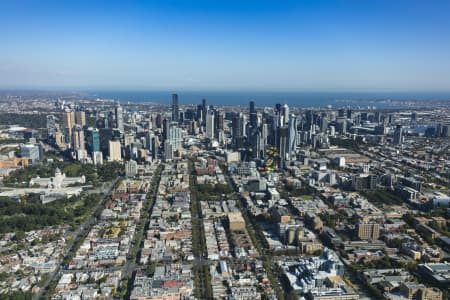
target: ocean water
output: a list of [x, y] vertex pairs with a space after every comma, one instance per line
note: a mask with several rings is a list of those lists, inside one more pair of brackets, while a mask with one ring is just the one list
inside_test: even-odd
[[[410, 101], [422, 100], [433, 101], [450, 101], [450, 92], [443, 93], [419, 92], [308, 92], [290, 92], [232, 91], [228, 92], [210, 91], [186, 91], [176, 92], [179, 97], [179, 104], [184, 105], [193, 105], [200, 104], [204, 97], [208, 105], [223, 106], [223, 105], [236, 106], [247, 106], [252, 99], [258, 107], [267, 106], [273, 106], [277, 103], [287, 104], [291, 107], [326, 107], [331, 105], [333, 107], [358, 107], [397, 108], [410, 106]], [[92, 98], [112, 99], [124, 103], [128, 102], [143, 103], [149, 102], [165, 104], [171, 104], [171, 95], [174, 91], [89, 91], [85, 94]]]

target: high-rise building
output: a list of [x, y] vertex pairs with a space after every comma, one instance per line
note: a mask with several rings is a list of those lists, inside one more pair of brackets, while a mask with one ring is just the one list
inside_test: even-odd
[[403, 134], [402, 125], [400, 125], [398, 124], [395, 129], [394, 134], [394, 144], [398, 145], [402, 145], [403, 141]]
[[202, 111], [203, 121], [205, 121], [206, 111], [207, 113], [206, 99], [202, 99]]
[[152, 158], [153, 160], [157, 159], [158, 155], [159, 143], [158, 138], [157, 136], [153, 136], [151, 140], [151, 146], [152, 150], [151, 155], [152, 153]]
[[287, 104], [284, 104], [281, 109], [282, 123], [283, 125], [287, 125], [289, 122], [289, 108]]
[[164, 144], [164, 160], [169, 161], [173, 159], [173, 154], [174, 150], [171, 141], [166, 141]]
[[358, 223], [356, 227], [356, 232], [359, 239], [364, 240], [377, 240], [379, 237], [380, 229], [380, 225], [377, 223]]
[[66, 147], [64, 135], [62, 132], [58, 131], [55, 134], [55, 143], [59, 148], [64, 149]]
[[178, 123], [179, 121], [179, 110], [178, 99], [178, 95], [176, 94], [172, 94], [172, 121]]
[[288, 152], [288, 127], [281, 127], [277, 128], [277, 136], [278, 138], [277, 143], [277, 147], [279, 151], [279, 155], [282, 161], [286, 160]]
[[63, 125], [65, 134], [66, 142], [66, 143], [70, 144], [70, 140], [72, 136], [72, 130], [75, 124], [75, 115], [73, 111], [64, 111], [63, 114]]
[[137, 173], [138, 166], [137, 162], [133, 160], [130, 160], [125, 163], [125, 168], [126, 176], [128, 177], [132, 177], [136, 175]]
[[122, 160], [121, 149], [121, 144], [119, 140], [110, 140], [109, 143], [109, 160], [112, 161], [118, 161]]
[[123, 113], [123, 109], [120, 105], [120, 103], [118, 103], [115, 109], [115, 110], [116, 128], [120, 130], [120, 131], [124, 131], [124, 126]]
[[249, 106], [249, 111], [250, 115], [252, 113], [256, 113], [255, 107], [255, 103], [254, 101], [250, 101]]
[[211, 139], [214, 138], [214, 111], [211, 111], [211, 110], [207, 112], [206, 119], [206, 136]]
[[295, 152], [297, 144], [297, 119], [295, 115], [290, 115], [289, 119], [288, 130], [288, 140], [287, 159], [292, 160], [295, 155]]
[[165, 142], [170, 141], [172, 148], [173, 152], [182, 148], [182, 139], [183, 141], [182, 134], [182, 129], [178, 127], [176, 123], [172, 123], [169, 125], [168, 136], [168, 137]]
[[83, 128], [79, 125], [75, 125], [72, 131], [72, 148], [76, 150], [80, 149], [81, 150], [85, 150], [85, 144], [84, 133]]
[[86, 121], [85, 112], [83, 111], [76, 111], [75, 114], [75, 124], [82, 125], [80, 126], [84, 126], [86, 125]]
[[53, 115], [47, 115], [46, 120], [47, 134], [47, 138], [53, 140], [54, 140], [56, 136], [56, 132], [58, 131], [58, 125], [57, 127], [56, 117]]
[[99, 152], [100, 150], [100, 133], [98, 129], [89, 128], [86, 132], [86, 149], [88, 153], [92, 155], [94, 151], [95, 152]]
[[75, 124], [75, 115], [73, 111], [64, 111], [63, 114], [63, 123], [64, 127], [69, 128], [73, 128], [73, 127]]
[[217, 124], [216, 127], [218, 130], [223, 130], [224, 128], [224, 116], [223, 112], [219, 111], [217, 114], [217, 121], [215, 123]]

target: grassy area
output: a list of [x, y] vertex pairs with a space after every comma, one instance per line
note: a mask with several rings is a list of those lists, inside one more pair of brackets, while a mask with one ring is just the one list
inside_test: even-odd
[[368, 199], [368, 200], [376, 205], [402, 205], [404, 202], [401, 198], [395, 195], [390, 192], [383, 190], [375, 190], [377, 191], [365, 192], [361, 192], [362, 195]]

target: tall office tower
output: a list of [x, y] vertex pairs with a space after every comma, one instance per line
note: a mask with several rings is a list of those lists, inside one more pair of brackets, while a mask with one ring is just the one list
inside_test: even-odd
[[379, 237], [380, 229], [380, 225], [377, 223], [358, 223], [356, 226], [356, 233], [359, 239], [364, 240], [377, 240]]
[[196, 117], [196, 111], [192, 108], [188, 108], [184, 113], [184, 120], [194, 120]]
[[70, 144], [71, 139], [72, 135], [72, 129], [75, 124], [75, 115], [73, 111], [64, 111], [63, 114], [63, 123], [65, 139], [66, 143]]
[[210, 110], [209, 110], [206, 115], [206, 133], [207, 137], [211, 139], [214, 138], [214, 111]]
[[170, 141], [166, 141], [164, 144], [164, 159], [165, 161], [169, 161], [173, 159], [174, 148], [171, 142]]
[[339, 116], [336, 120], [336, 129], [338, 130], [339, 134], [343, 135], [346, 134], [347, 130], [347, 122], [345, 118], [341, 118]]
[[172, 94], [172, 122], [176, 122], [179, 123], [179, 110], [178, 99], [178, 95], [176, 94]]
[[100, 151], [102, 151], [103, 157], [107, 157], [109, 154], [109, 142], [112, 138], [113, 136], [113, 132], [111, 128], [101, 128], [100, 130], [99, 128], [100, 138]]
[[73, 127], [75, 124], [75, 115], [73, 111], [64, 111], [63, 114], [63, 126], [67, 128], [73, 128]]
[[449, 137], [450, 135], [450, 124], [445, 124], [441, 126], [441, 137]]
[[368, 120], [368, 113], [366, 112], [362, 112], [360, 113], [361, 119], [361, 121], [364, 122]]
[[190, 121], [189, 126], [189, 131], [190, 135], [196, 135], [198, 131], [197, 122], [195, 121]]
[[81, 150], [85, 150], [85, 145], [84, 132], [82, 126], [77, 124], [78, 125], [75, 125], [72, 131], [72, 148], [76, 150], [81, 149]]
[[402, 145], [403, 141], [403, 134], [402, 125], [398, 124], [395, 129], [394, 134], [394, 144], [398, 145]]
[[255, 107], [255, 103], [254, 101], [250, 101], [249, 104], [249, 111], [250, 115], [252, 113], [256, 113]]
[[328, 119], [325, 117], [321, 117], [319, 122], [320, 124], [320, 129], [322, 132], [326, 132], [328, 128]]
[[289, 119], [288, 130], [288, 144], [287, 155], [287, 159], [292, 160], [295, 155], [295, 152], [297, 144], [297, 120], [296, 116], [292, 114]]
[[125, 173], [127, 177], [132, 177], [136, 175], [138, 170], [138, 166], [137, 162], [133, 160], [130, 160], [125, 163]]
[[169, 124], [170, 124], [169, 120], [165, 118], [162, 122], [162, 132], [163, 140], [167, 140], [169, 137]]
[[216, 127], [218, 130], [223, 130], [224, 128], [224, 116], [223, 112], [219, 111], [218, 113], [217, 111], [217, 121], [215, 123], [217, 124]]
[[58, 129], [56, 121], [56, 117], [53, 115], [47, 115], [46, 120], [47, 134], [47, 138], [53, 140], [55, 139], [56, 133], [58, 130]]
[[233, 137], [238, 137], [243, 136], [243, 129], [242, 131], [243, 126], [242, 121], [243, 123], [243, 117], [241, 113], [235, 115], [232, 121], [232, 131]]
[[242, 136], [243, 136], [247, 137], [248, 133], [247, 132], [247, 119], [246, 115], [242, 114], [241, 115], [241, 125], [242, 129], [241, 127]]
[[151, 140], [154, 135], [152, 132], [146, 132], [144, 137], [145, 145], [145, 149], [151, 151]]
[[66, 147], [64, 134], [62, 132], [58, 131], [55, 134], [55, 143], [59, 148], [64, 149]]
[[277, 135], [278, 139], [277, 143], [277, 147], [279, 151], [279, 155], [281, 159], [282, 163], [283, 162], [286, 160], [288, 152], [288, 127], [279, 127], [277, 130], [278, 134]]
[[382, 114], [378, 111], [376, 111], [374, 115], [374, 122], [379, 124], [381, 121]]
[[274, 110], [275, 114], [276, 114], [281, 112], [281, 104], [280, 103], [276, 103], [275, 105], [275, 109]]
[[153, 136], [151, 140], [151, 146], [152, 150], [151, 155], [152, 153], [152, 158], [153, 160], [157, 158], [158, 157], [158, 153], [159, 145], [158, 138], [157, 136]]
[[86, 125], [86, 121], [85, 112], [83, 111], [76, 111], [75, 114], [75, 123], [79, 125], [84, 126]]
[[347, 119], [352, 119], [353, 115], [352, 114], [352, 110], [351, 109], [347, 109]]
[[284, 104], [282, 107], [281, 111], [282, 121], [283, 126], [288, 124], [289, 122], [289, 108], [287, 104]]
[[394, 120], [394, 116], [391, 114], [389, 114], [387, 120], [387, 124], [392, 124]]
[[155, 123], [157, 128], [162, 128], [162, 116], [159, 112], [156, 116]]
[[338, 117], [343, 118], [344, 118], [346, 113], [345, 109], [339, 109], [338, 112]]
[[185, 112], [181, 111], [180, 113], [179, 111], [179, 123], [182, 124], [184, 123], [185, 119]]
[[199, 122], [201, 123], [203, 120], [203, 112], [202, 105], [197, 105], [196, 117], [195, 119]]
[[205, 121], [206, 113], [207, 112], [206, 99], [202, 99], [202, 111], [203, 121]]
[[168, 140], [169, 141], [172, 147], [173, 152], [182, 148], [182, 139], [183, 141], [182, 134], [182, 129], [177, 126], [178, 124], [174, 122], [170, 124], [168, 132], [168, 139], [166, 139], [165, 144]]
[[[263, 131], [262, 127], [260, 128], [259, 128], [257, 133], [255, 137], [256, 141], [256, 147], [254, 155], [256, 159], [261, 159], [264, 157], [265, 153], [265, 145], [266, 145], [263, 133]], [[263, 126], [266, 125], [265, 123]]]
[[117, 107], [116, 105], [115, 110], [116, 128], [123, 132], [124, 130], [123, 109], [120, 105], [120, 103], [117, 103]]
[[100, 150], [100, 133], [98, 129], [89, 128], [86, 132], [86, 149], [88, 153], [88, 154], [93, 155], [94, 152], [99, 152]]
[[119, 140], [110, 140], [109, 143], [109, 160], [112, 161], [119, 161], [122, 159], [121, 150], [121, 144]]

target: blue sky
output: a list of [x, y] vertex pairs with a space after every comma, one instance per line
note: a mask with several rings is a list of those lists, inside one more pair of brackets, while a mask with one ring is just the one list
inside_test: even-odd
[[450, 91], [450, 1], [379, 0], [373, 1], [358, 0], [258, 1], [213, 0], [207, 1], [170, 0], [150, 1], [45, 1], [0, 0], [0, 88], [112, 89], [135, 90], [289, 90], [314, 91]]

